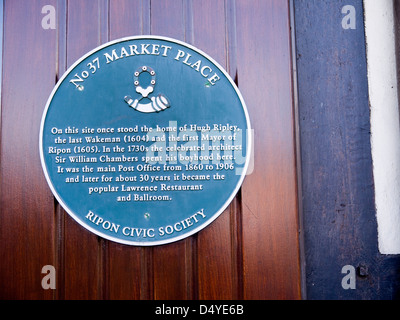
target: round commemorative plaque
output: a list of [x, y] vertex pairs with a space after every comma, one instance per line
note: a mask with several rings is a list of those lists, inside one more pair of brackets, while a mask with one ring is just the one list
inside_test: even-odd
[[238, 89], [224, 69], [206, 54], [190, 45], [170, 38], [151, 36], [141, 36], [121, 39], [103, 45], [86, 54], [67, 70], [50, 95], [42, 119], [40, 134], [40, 155], [45, 176], [54, 195], [66, 211], [83, 227], [104, 238], [124, 244], [146, 246], [166, 244], [185, 238], [203, 229], [217, 218], [229, 204], [241, 186], [249, 164], [251, 145], [251, 130], [246, 106]]

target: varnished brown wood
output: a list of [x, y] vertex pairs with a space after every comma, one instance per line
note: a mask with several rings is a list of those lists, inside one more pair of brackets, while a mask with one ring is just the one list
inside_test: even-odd
[[237, 55], [239, 87], [247, 103], [254, 132], [254, 172], [246, 177], [242, 190], [243, 226], [244, 282], [244, 299], [300, 299], [299, 251], [298, 236], [295, 143], [292, 92], [292, 77], [289, 17], [289, 1], [273, 0], [267, 1], [259, 0], [255, 1], [237, 0]]
[[107, 273], [108, 278], [107, 283], [109, 290], [108, 298], [113, 300], [120, 299], [128, 299], [139, 300], [141, 297], [141, 286], [140, 288], [142, 271], [141, 260], [141, 253], [139, 248], [108, 242], [109, 247], [108, 250], [107, 259], [109, 266]]
[[110, 1], [110, 40], [111, 40], [138, 35], [145, 34], [149, 28], [149, 22], [146, 17], [149, 13], [149, 6], [150, 0], [122, 0], [118, 1]]
[[[231, 231], [235, 232], [235, 230], [231, 230], [230, 208], [228, 207], [217, 220], [198, 234], [198, 251], [199, 299], [234, 299], [237, 295], [237, 283], [233, 273], [235, 269], [232, 268], [234, 252], [232, 252]], [[226, 33], [227, 23], [224, 0], [213, 1], [213, 0], [202, 1], [194, 0], [193, 3], [193, 21], [193, 37], [194, 45], [199, 48], [212, 57], [225, 68], [227, 68], [227, 40]]]
[[55, 79], [55, 52], [56, 32], [42, 29], [40, 9], [46, 4], [55, 4], [55, 1], [17, 1], [6, 1], [4, 7], [4, 46], [1, 107], [1, 122], [0, 195], [1, 199], [0, 206], [0, 299], [51, 299], [55, 292], [43, 290], [41, 286], [42, 275], [41, 270], [44, 265], [53, 265], [55, 261], [54, 232], [55, 228], [54, 209], [54, 201], [41, 169], [38, 148], [38, 140], [41, 117], [47, 97], [51, 92]]
[[[64, 214], [65, 218], [64, 243], [64, 270], [62, 270], [65, 276], [64, 299], [99, 299], [103, 298], [103, 284], [102, 280], [103, 262], [103, 253], [101, 241], [97, 236], [84, 229], [67, 214]], [[87, 52], [100, 45], [101, 34], [98, 22], [100, 18], [100, 0], [69, 0], [67, 3], [67, 51], [66, 55], [67, 59], [67, 67], [71, 66], [74, 62]]]
[[[0, 298], [74, 299], [296, 299], [300, 297], [300, 277], [298, 241], [296, 170], [290, 35], [288, 2], [279, 0], [60, 0], [14, 0], [5, 2], [1, 143], [1, 230]], [[185, 41], [201, 49], [225, 67], [238, 84], [247, 104], [255, 135], [254, 172], [247, 177], [238, 195], [221, 216], [209, 226], [192, 237], [171, 244], [155, 247], [133, 247], [110, 242], [94, 235], [75, 222], [54, 200], [44, 178], [38, 156], [38, 133], [41, 115], [47, 99], [56, 81], [68, 67], [84, 54], [108, 40], [150, 33]], [[57, 268], [57, 288], [54, 292], [42, 290], [40, 268], [48, 263]], [[48, 3], [57, 8], [57, 30], [41, 29], [41, 8]]]

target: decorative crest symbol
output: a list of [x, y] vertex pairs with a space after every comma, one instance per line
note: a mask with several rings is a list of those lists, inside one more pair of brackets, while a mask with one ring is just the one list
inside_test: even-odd
[[[131, 107], [139, 112], [148, 113], [164, 111], [166, 109], [170, 107], [170, 103], [168, 99], [165, 95], [159, 93], [157, 97], [149, 97], [149, 95], [153, 93], [156, 82], [156, 74], [154, 70], [150, 67], [146, 66], [142, 66], [135, 71], [134, 76], [134, 84], [136, 88], [136, 92], [140, 94], [142, 98], [134, 99], [130, 96], [125, 96], [124, 101]], [[151, 78], [150, 85], [144, 88], [140, 85], [139, 75], [144, 72], [150, 73]], [[151, 102], [141, 103], [141, 100], [146, 98], [146, 100], [151, 100]]]

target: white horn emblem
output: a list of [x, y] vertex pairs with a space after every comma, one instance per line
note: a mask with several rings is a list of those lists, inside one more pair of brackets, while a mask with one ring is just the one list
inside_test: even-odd
[[[125, 102], [131, 107], [136, 110], [140, 112], [146, 113], [159, 112], [164, 110], [170, 107], [170, 103], [167, 97], [160, 93], [157, 97], [147, 97], [154, 91], [154, 87], [156, 83], [155, 71], [151, 68], [147, 66], [142, 66], [135, 71], [134, 76], [134, 84], [136, 88], [136, 92], [140, 94], [142, 98], [134, 99], [130, 96], [125, 96]], [[150, 85], [145, 88], [140, 86], [139, 75], [144, 72], [150, 73], [151, 77]], [[151, 102], [145, 103], [140, 102], [143, 98], [147, 98], [151, 100]]]

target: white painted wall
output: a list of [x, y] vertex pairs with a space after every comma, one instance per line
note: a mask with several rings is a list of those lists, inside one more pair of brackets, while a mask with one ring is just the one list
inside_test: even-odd
[[367, 49], [369, 93], [371, 112], [371, 137], [374, 179], [375, 183], [375, 197], [377, 214], [379, 250], [383, 254], [400, 254], [400, 128], [396, 65], [394, 26], [393, 0], [364, 0], [365, 16], [365, 25]]

